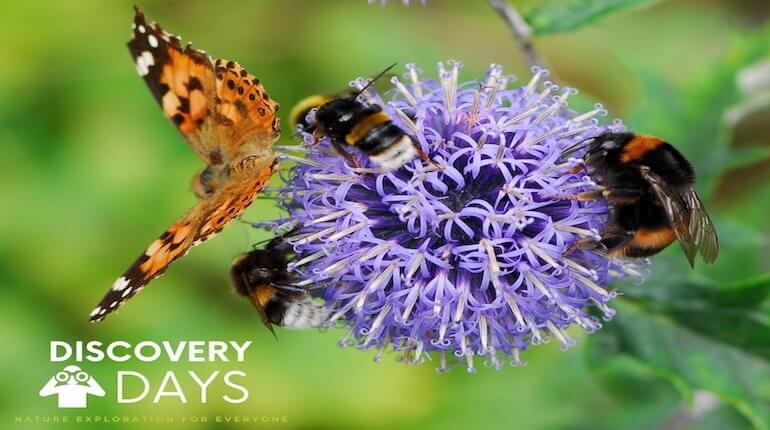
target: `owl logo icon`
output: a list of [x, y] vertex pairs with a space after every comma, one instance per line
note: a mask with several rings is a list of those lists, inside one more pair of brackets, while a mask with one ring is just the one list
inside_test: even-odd
[[101, 397], [105, 396], [105, 391], [92, 377], [78, 366], [74, 365], [69, 365], [52, 377], [39, 392], [40, 397], [47, 397], [55, 394], [58, 395], [58, 408], [85, 408], [87, 405], [87, 395], [93, 395]]

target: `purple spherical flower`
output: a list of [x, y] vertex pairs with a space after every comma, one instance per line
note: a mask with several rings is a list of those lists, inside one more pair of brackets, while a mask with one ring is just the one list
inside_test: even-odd
[[[506, 89], [512, 78], [503, 74], [500, 66], [492, 64], [483, 80], [458, 84], [461, 63], [439, 64], [439, 81], [421, 78], [419, 69], [408, 64], [404, 82], [394, 77], [392, 95], [387, 103], [370, 88], [359, 97], [378, 104], [418, 143], [434, 164], [415, 158], [398, 170], [385, 173], [351, 148], [362, 167], [351, 167], [324, 139], [312, 146], [312, 136], [304, 132], [306, 146], [283, 148], [304, 151], [306, 157], [286, 156], [298, 163], [290, 171], [280, 200], [289, 217], [273, 225], [280, 231], [297, 222], [303, 226], [289, 239], [297, 254], [290, 268], [297, 273], [300, 286], [320, 286], [333, 322], [342, 323], [350, 329], [340, 344], [375, 350], [378, 361], [388, 345], [410, 363], [437, 358], [439, 371], [461, 361], [472, 372], [476, 355], [498, 370], [507, 359], [513, 365], [521, 364], [520, 351], [555, 337], [565, 349], [574, 343], [565, 330], [574, 323], [590, 333], [600, 327], [600, 321], [588, 311], [593, 307], [607, 319], [614, 313], [606, 304], [616, 294], [607, 288], [612, 277], [640, 274], [635, 265], [583, 249], [562, 256], [569, 243], [584, 237], [598, 237], [608, 217], [605, 201], [584, 202], [553, 199], [591, 189], [595, 184], [584, 171], [576, 172], [576, 159], [560, 163], [560, 152], [571, 144], [620, 125], [600, 126], [596, 117], [607, 115], [600, 105], [583, 114], [568, 109], [566, 99], [577, 91], [541, 81], [549, 75], [546, 70], [534, 69], [532, 79], [524, 86]], [[351, 84], [360, 89], [368, 82], [360, 78]]]

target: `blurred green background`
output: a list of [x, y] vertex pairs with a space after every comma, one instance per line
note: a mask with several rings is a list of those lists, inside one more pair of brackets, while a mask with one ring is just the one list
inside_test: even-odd
[[[527, 367], [467, 374], [462, 367], [440, 376], [431, 364], [404, 366], [391, 353], [376, 365], [370, 353], [336, 347], [342, 332], [278, 332], [278, 342], [262, 327], [249, 304], [233, 295], [226, 276], [232, 259], [268, 234], [234, 221], [218, 238], [195, 250], [116, 315], [97, 325], [88, 325], [87, 315], [108, 287], [144, 247], [195, 201], [188, 183], [201, 164], [159, 110], [136, 71], [126, 48], [133, 12], [131, 2], [74, 0], [65, 2], [7, 1], [0, 17], [0, 179], [0, 340], [1, 428], [63, 428], [58, 425], [14, 423], [14, 416], [91, 415], [113, 416], [254, 415], [287, 417], [284, 424], [198, 424], [197, 428], [342, 428], [713, 429], [769, 428], [770, 400], [770, 239], [770, 4], [765, 0], [575, 1], [517, 2], [536, 30], [535, 44], [560, 81], [581, 90], [573, 105], [584, 108], [599, 100], [633, 129], [666, 137], [697, 165], [700, 192], [707, 198], [722, 238], [722, 256], [715, 266], [691, 271], [676, 245], [655, 258], [650, 279], [642, 286], [622, 285], [617, 317], [595, 336], [573, 331], [579, 346], [563, 353], [554, 342], [526, 351]], [[139, 3], [149, 17], [213, 55], [237, 60], [265, 83], [270, 95], [281, 103], [284, 122], [293, 103], [312, 93], [340, 91], [356, 76], [369, 76], [391, 63], [417, 63], [432, 77], [438, 60], [457, 59], [464, 61], [463, 80], [479, 79], [490, 62], [499, 63], [526, 83], [530, 72], [504, 24], [483, 0], [432, 0], [406, 8], [394, 0], [385, 9], [362, 0], [196, 1], [147, 1]], [[253, 340], [245, 364], [87, 363], [81, 365], [108, 389], [107, 398], [92, 398], [88, 410], [57, 411], [54, 398], [40, 399], [36, 393], [63, 364], [47, 360], [50, 340]], [[114, 403], [114, 374], [117, 369], [142, 371], [157, 385], [166, 370], [176, 370], [190, 400], [185, 406], [173, 398], [122, 406]], [[210, 389], [208, 404], [201, 404], [186, 371], [245, 370], [251, 399], [237, 406], [223, 402], [220, 395], [230, 393], [219, 383]], [[272, 200], [259, 200], [242, 218], [255, 221], [278, 216]], [[188, 427], [179, 420], [160, 428]], [[116, 424], [115, 428], [139, 428], [142, 424]]]

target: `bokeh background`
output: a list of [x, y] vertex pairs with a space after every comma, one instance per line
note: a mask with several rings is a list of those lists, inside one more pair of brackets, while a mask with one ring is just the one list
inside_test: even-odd
[[[195, 202], [188, 182], [201, 163], [163, 116], [137, 74], [127, 50], [134, 4], [124, 1], [4, 2], [0, 22], [0, 241], [0, 428], [61, 428], [65, 425], [14, 423], [14, 416], [209, 416], [211, 421], [196, 428], [321, 428], [734, 429], [770, 427], [770, 162], [770, 3], [764, 0], [589, 0], [515, 1], [536, 30], [535, 44], [560, 81], [582, 91], [571, 105], [581, 109], [599, 101], [632, 129], [666, 137], [697, 165], [700, 192], [707, 200], [722, 238], [722, 254], [716, 265], [691, 270], [676, 244], [653, 260], [651, 277], [642, 285], [619, 285], [618, 316], [592, 337], [575, 331], [579, 346], [562, 353], [554, 342], [526, 351], [527, 366], [467, 374], [462, 367], [438, 375], [432, 363], [407, 367], [390, 354], [378, 365], [369, 353], [336, 346], [343, 332], [291, 332], [278, 329], [278, 341], [262, 327], [250, 304], [234, 295], [226, 277], [231, 260], [269, 234], [234, 221], [218, 238], [195, 250], [116, 315], [97, 325], [88, 325], [87, 314], [118, 275], [169, 223]], [[263, 81], [271, 96], [281, 102], [283, 124], [293, 103], [310, 94], [337, 92], [356, 76], [370, 76], [390, 63], [416, 63], [432, 75], [437, 61], [456, 59], [464, 61], [463, 80], [478, 79], [490, 63], [499, 63], [526, 83], [529, 69], [504, 24], [483, 0], [434, 0], [406, 7], [394, 0], [385, 9], [362, 0], [146, 1], [139, 3], [151, 19], [215, 56], [235, 59]], [[63, 365], [47, 360], [50, 340], [253, 340], [246, 363], [176, 364], [166, 362], [118, 364], [109, 362], [82, 364], [108, 391], [108, 398], [92, 398], [87, 411], [58, 411], [54, 399], [40, 399], [36, 392]], [[142, 371], [156, 387], [166, 370], [176, 370], [190, 400], [183, 406], [174, 398], [117, 406], [111, 393], [117, 369]], [[229, 405], [220, 396], [229, 392], [218, 382], [209, 390], [209, 403], [201, 404], [186, 371], [246, 370], [251, 397], [245, 404]], [[285, 416], [287, 423], [212, 424], [213, 416]], [[255, 202], [242, 219], [255, 222], [279, 216], [272, 199]], [[160, 428], [188, 427], [177, 420]], [[140, 428], [142, 424], [123, 424], [113, 428]], [[287, 131], [280, 143], [290, 143]]]

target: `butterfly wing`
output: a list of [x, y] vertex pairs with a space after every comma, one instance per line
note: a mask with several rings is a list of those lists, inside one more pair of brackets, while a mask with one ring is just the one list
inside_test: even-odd
[[91, 314], [91, 321], [99, 321], [145, 287], [149, 282], [163, 273], [172, 262], [183, 256], [193, 247], [216, 235], [228, 222], [242, 213], [268, 181], [274, 171], [276, 158], [269, 147], [279, 134], [279, 123], [275, 114], [279, 105], [270, 99], [259, 81], [231, 60], [217, 60], [215, 64], [205, 52], [193, 49], [189, 45], [182, 49], [178, 37], [164, 31], [156, 22], [148, 23], [143, 13], [137, 7], [134, 22], [133, 37], [128, 46], [136, 62], [137, 70], [162, 108], [164, 115], [172, 121], [199, 156], [209, 165], [218, 165], [219, 177], [214, 180], [211, 195], [204, 198], [150, 245], [114, 284]]
[[683, 190], [674, 189], [659, 176], [653, 173], [647, 168], [643, 168], [642, 173], [644, 178], [652, 187], [664, 208], [678, 240], [689, 261], [690, 265], [694, 267], [695, 256], [700, 253], [704, 262], [709, 265], [717, 259], [719, 249], [717, 233], [712, 221], [703, 206], [694, 188], [690, 186]]
[[148, 23], [143, 12], [137, 8], [133, 25], [133, 37], [128, 43], [128, 47], [135, 62], [137, 71], [143, 78], [153, 96], [160, 105], [165, 116], [175, 125], [195, 151], [207, 164], [217, 164], [217, 142], [210, 139], [202, 139], [199, 135], [199, 131], [205, 128], [204, 124], [210, 120], [209, 103], [215, 96], [215, 74], [212, 60], [204, 51], [193, 49], [189, 44], [183, 49], [179, 37], [165, 31], [155, 22]]
[[90, 315], [91, 322], [100, 321], [144, 288], [149, 282], [163, 274], [170, 264], [187, 253], [191, 248], [204, 242], [219, 233], [230, 220], [240, 215], [249, 205], [269, 180], [276, 166], [275, 156], [254, 160], [249, 170], [235, 175], [235, 179], [211, 198], [202, 200], [198, 204], [179, 219], [146, 249], [113, 285]]
[[276, 115], [279, 105], [269, 97], [261, 82], [234, 61], [219, 58], [214, 62], [204, 51], [193, 49], [190, 44], [182, 48], [179, 37], [165, 31], [155, 22], [148, 23], [143, 12], [137, 8], [133, 26], [133, 37], [127, 44], [135, 61], [137, 70], [160, 105], [165, 116], [175, 125], [195, 151], [208, 165], [220, 164], [259, 152], [266, 155], [271, 144], [280, 134], [279, 121]]

